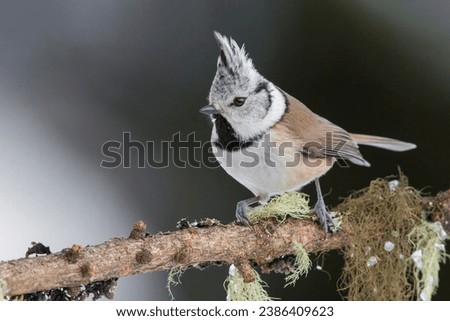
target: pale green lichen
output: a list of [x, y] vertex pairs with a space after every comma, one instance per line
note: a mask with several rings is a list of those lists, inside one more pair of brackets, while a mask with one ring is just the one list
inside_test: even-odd
[[5, 287], [5, 283], [1, 278], [0, 281], [0, 301], [6, 300], [5, 299], [4, 294], [6, 286]]
[[289, 275], [285, 279], [286, 283], [285, 287], [290, 285], [294, 286], [298, 279], [302, 276], [306, 276], [312, 266], [312, 262], [310, 259], [308, 254], [302, 245], [302, 244], [295, 242], [293, 248], [295, 257], [294, 266], [294, 271]]
[[332, 233], [336, 233], [340, 231], [341, 230], [342, 222], [342, 215], [339, 214], [341, 213], [335, 212], [331, 212], [329, 213], [332, 219], [332, 223], [334, 223], [330, 226], [330, 230]]
[[[275, 218], [278, 222], [282, 222], [289, 216], [298, 219], [310, 218], [309, 196], [305, 194], [297, 192], [287, 192], [280, 196], [271, 198], [267, 204], [252, 209], [247, 213], [252, 224], [254, 224], [262, 220], [270, 218]], [[243, 278], [237, 269], [232, 265], [228, 276], [224, 283], [224, 287], [227, 292], [227, 300], [236, 301], [268, 301], [272, 299], [265, 290], [268, 286], [260, 277], [256, 271], [252, 270], [255, 276], [255, 281], [247, 283], [245, 283]], [[291, 275], [286, 278], [287, 285], [294, 284], [301, 275], [306, 275], [312, 264], [307, 254], [304, 250], [301, 244], [295, 243], [294, 248], [296, 259], [294, 266], [295, 270]]]
[[421, 223], [415, 226], [408, 236], [409, 241], [414, 245], [415, 249], [411, 257], [414, 263], [413, 273], [415, 278], [417, 298], [419, 300], [431, 300], [432, 295], [436, 292], [439, 282], [439, 277], [440, 263], [445, 263], [446, 258], [450, 256], [445, 251], [445, 238], [442, 237], [443, 233], [442, 227], [440, 223], [431, 223], [424, 220]]
[[268, 301], [272, 300], [265, 289], [268, 287], [267, 283], [263, 281], [257, 272], [253, 268], [252, 271], [255, 276], [255, 281], [247, 283], [244, 282], [244, 279], [236, 268], [235, 268], [233, 264], [230, 268], [229, 274], [227, 278], [224, 283], [224, 287], [227, 293], [227, 301]]
[[276, 218], [280, 222], [284, 221], [289, 216], [299, 219], [311, 217], [309, 215], [310, 210], [308, 205], [309, 201], [309, 196], [305, 194], [297, 192], [287, 192], [280, 196], [270, 199], [268, 203], [266, 204], [250, 210], [248, 214], [250, 219], [251, 223], [255, 223], [261, 220], [269, 218]]
[[175, 286], [181, 283], [180, 279], [184, 271], [181, 267], [176, 267], [169, 270], [167, 278], [167, 283], [166, 287], [168, 290], [171, 300], [174, 300], [174, 297], [172, 292], [171, 289], [172, 286]]

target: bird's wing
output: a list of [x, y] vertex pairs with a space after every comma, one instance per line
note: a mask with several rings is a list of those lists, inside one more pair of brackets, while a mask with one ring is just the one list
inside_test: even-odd
[[286, 131], [289, 133], [288, 137], [292, 137], [294, 143], [298, 149], [303, 155], [314, 158], [322, 158], [331, 157], [337, 159], [348, 160], [358, 165], [365, 166], [371, 166], [363, 157], [359, 151], [358, 146], [349, 133], [340, 127], [335, 125], [324, 118], [315, 114], [302, 103], [295, 98], [286, 94], [288, 103], [286, 111], [279, 123], [273, 128], [279, 132]]

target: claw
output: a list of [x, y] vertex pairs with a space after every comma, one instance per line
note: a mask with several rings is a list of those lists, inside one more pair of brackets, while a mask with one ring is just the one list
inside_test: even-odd
[[250, 226], [251, 224], [247, 213], [249, 208], [249, 207], [246, 200], [244, 200], [237, 203], [236, 212], [236, 218], [238, 222], [242, 223], [247, 226]]
[[259, 202], [260, 200], [260, 196], [256, 196], [249, 199], [240, 201], [237, 203], [236, 212], [236, 218], [238, 222], [242, 223], [247, 226], [250, 226], [251, 224], [250, 220], [248, 216], [248, 210], [250, 207], [252, 205]]
[[323, 201], [318, 201], [314, 207], [314, 211], [319, 220], [321, 225], [326, 233], [330, 232], [332, 227], [335, 227], [335, 225], [332, 217], [328, 211], [327, 210]]

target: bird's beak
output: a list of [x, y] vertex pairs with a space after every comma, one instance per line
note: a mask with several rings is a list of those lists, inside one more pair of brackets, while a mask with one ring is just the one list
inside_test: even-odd
[[200, 113], [207, 115], [214, 115], [219, 114], [219, 110], [218, 110], [212, 105], [207, 105], [199, 110]]

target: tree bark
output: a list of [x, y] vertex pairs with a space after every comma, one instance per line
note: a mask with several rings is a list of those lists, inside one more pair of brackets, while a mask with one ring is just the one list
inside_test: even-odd
[[[201, 227], [188, 227], [177, 231], [146, 236], [145, 232], [146, 226], [142, 221], [135, 224], [129, 238], [114, 238], [98, 245], [85, 247], [76, 244], [60, 252], [44, 256], [32, 257], [0, 262], [0, 279], [3, 283], [3, 295], [10, 296], [58, 288], [84, 285], [94, 282], [136, 274], [165, 270], [178, 267], [184, 268], [194, 265], [215, 262], [238, 265], [250, 261], [260, 265], [265, 265], [282, 256], [292, 254], [294, 243], [301, 243], [307, 252], [316, 252], [338, 249], [347, 245], [348, 241], [345, 231], [352, 227], [343, 226], [342, 232], [326, 235], [315, 221], [304, 219], [288, 219], [284, 222], [265, 221], [250, 227], [234, 224], [223, 225], [213, 220], [209, 220]], [[441, 222], [448, 233], [450, 225], [450, 189], [431, 199], [424, 199], [424, 208], [432, 201], [439, 202], [442, 211], [432, 218]]]

